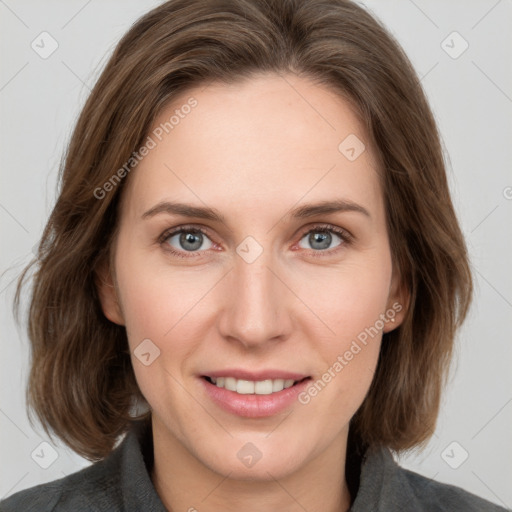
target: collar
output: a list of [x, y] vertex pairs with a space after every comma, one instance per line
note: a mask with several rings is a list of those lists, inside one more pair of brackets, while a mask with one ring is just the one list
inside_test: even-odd
[[[375, 512], [417, 510], [418, 500], [404, 475], [404, 470], [398, 465], [389, 449], [384, 446], [374, 446], [367, 449], [362, 460], [359, 489], [349, 512]], [[430, 480], [425, 480], [428, 485]]]
[[136, 512], [143, 510], [147, 512], [167, 512], [155, 489], [150, 477], [150, 472], [153, 465], [153, 446], [150, 420], [138, 420], [132, 422], [132, 427], [120, 446], [121, 465], [121, 486], [123, 509], [128, 512]]

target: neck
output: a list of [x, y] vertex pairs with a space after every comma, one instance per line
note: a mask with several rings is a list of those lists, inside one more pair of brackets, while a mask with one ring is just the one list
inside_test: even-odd
[[345, 478], [346, 434], [296, 471], [277, 479], [272, 476], [271, 471], [267, 472], [268, 478], [256, 480], [243, 480], [217, 473], [205, 465], [163, 426], [153, 419], [152, 425], [154, 450], [154, 465], [151, 477], [157, 492], [167, 510], [171, 512], [182, 510], [193, 512], [211, 512], [221, 510], [228, 512], [243, 510], [247, 512], [259, 512], [263, 510], [286, 510], [292, 512], [346, 512], [350, 506], [350, 494]]

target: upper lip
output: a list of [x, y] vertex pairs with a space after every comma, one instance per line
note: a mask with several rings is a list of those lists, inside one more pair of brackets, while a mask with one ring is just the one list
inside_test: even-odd
[[272, 380], [278, 379], [300, 381], [307, 377], [309, 375], [286, 371], [270, 369], [262, 370], [256, 372], [242, 369], [225, 369], [223, 370], [213, 371], [203, 374], [204, 377], [211, 377], [215, 378], [224, 377], [232, 377], [238, 379], [253, 381], [262, 381], [271, 379]]

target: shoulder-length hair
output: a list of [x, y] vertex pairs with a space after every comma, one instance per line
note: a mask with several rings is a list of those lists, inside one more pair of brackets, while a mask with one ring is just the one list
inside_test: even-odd
[[127, 178], [126, 164], [143, 144], [156, 117], [171, 100], [196, 85], [213, 81], [232, 83], [260, 73], [294, 73], [331, 88], [354, 106], [379, 161], [393, 263], [410, 295], [409, 307], [401, 327], [384, 335], [376, 373], [367, 396], [351, 422], [351, 428], [366, 446], [380, 444], [399, 451], [423, 444], [434, 432], [441, 394], [449, 366], [456, 331], [466, 316], [471, 299], [472, 281], [466, 248], [450, 197], [440, 140], [436, 125], [419, 80], [403, 50], [382, 25], [365, 10], [349, 0], [170, 0], [141, 17], [120, 40], [80, 113], [59, 173], [60, 192], [41, 239], [37, 257], [25, 268], [18, 281], [14, 303], [15, 314], [19, 320], [19, 300], [30, 267], [35, 266], [28, 319], [32, 361], [26, 403], [36, 413], [48, 435], [54, 433], [76, 452], [93, 461], [105, 457], [131, 424], [133, 398], [141, 398], [133, 372], [125, 328], [108, 321], [101, 310], [96, 282], [100, 265], [110, 264], [118, 224], [119, 204]]

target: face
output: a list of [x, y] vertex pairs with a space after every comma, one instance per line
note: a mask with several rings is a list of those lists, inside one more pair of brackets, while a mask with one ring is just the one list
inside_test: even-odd
[[119, 235], [115, 247], [116, 288], [101, 289], [103, 309], [108, 319], [126, 326], [135, 374], [141, 391], [152, 408], [154, 432], [208, 469], [239, 478], [283, 477], [320, 460], [328, 453], [343, 455], [349, 421], [364, 400], [376, 367], [382, 334], [400, 324], [403, 313], [398, 283], [393, 271], [385, 219], [384, 200], [373, 155], [359, 121], [347, 103], [332, 91], [295, 76], [262, 75], [234, 85], [215, 84], [190, 90], [161, 113], [150, 133], [152, 147], [129, 177], [122, 204]]

